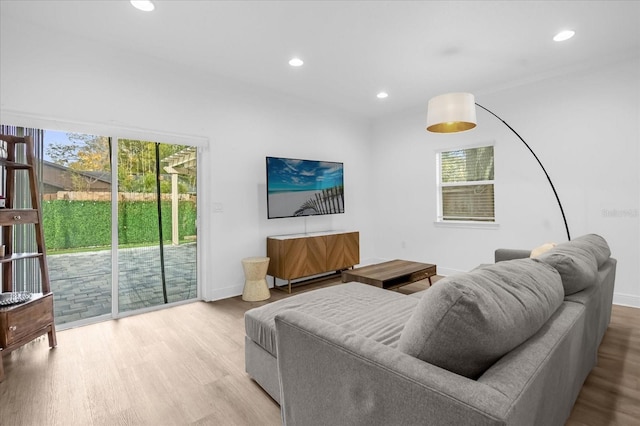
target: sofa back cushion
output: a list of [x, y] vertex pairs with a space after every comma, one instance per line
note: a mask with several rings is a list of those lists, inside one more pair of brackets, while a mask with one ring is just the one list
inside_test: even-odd
[[581, 248], [592, 253], [595, 258], [597, 263], [597, 267], [599, 268], [611, 257], [611, 252], [607, 242], [604, 238], [596, 234], [587, 234], [574, 239], [567, 243], [563, 243]]
[[[583, 290], [595, 284], [597, 280], [598, 268], [598, 260], [594, 254], [597, 252], [599, 257], [603, 258], [608, 251], [608, 247], [605, 241], [606, 251], [601, 245], [600, 249], [595, 245], [589, 242], [589, 238], [581, 237], [577, 239], [559, 244], [536, 258], [548, 264], [558, 270], [562, 279], [565, 295], [570, 295]], [[607, 253], [606, 257], [602, 263], [610, 256]]]
[[502, 262], [477, 269], [468, 273], [449, 276], [436, 282], [423, 296], [401, 334], [398, 344], [398, 349], [410, 355], [458, 374], [474, 379], [478, 377], [501, 357], [536, 333], [563, 301], [564, 294], [560, 277], [557, 271], [548, 265], [535, 259], [518, 259]]

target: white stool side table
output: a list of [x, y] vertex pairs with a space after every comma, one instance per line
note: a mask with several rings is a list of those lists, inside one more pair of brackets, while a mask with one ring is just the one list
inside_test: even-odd
[[270, 259], [269, 257], [250, 257], [241, 260], [245, 276], [245, 282], [242, 297], [243, 301], [261, 301], [269, 299], [271, 295], [266, 280], [266, 275]]

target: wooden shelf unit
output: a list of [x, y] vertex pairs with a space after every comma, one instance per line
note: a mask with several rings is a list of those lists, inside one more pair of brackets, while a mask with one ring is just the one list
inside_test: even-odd
[[307, 234], [298, 234], [267, 237], [267, 256], [270, 260], [267, 274], [273, 276], [274, 288], [281, 288], [276, 285], [276, 278], [287, 280], [289, 284], [285, 288], [291, 294], [291, 280], [308, 277], [330, 272], [337, 272], [350, 268], [359, 263], [359, 232], [326, 232]]
[[[0, 307], [0, 381], [4, 380], [3, 356], [40, 336], [47, 334], [49, 346], [53, 348], [57, 345], [55, 330], [53, 304], [53, 294], [51, 293], [42, 225], [42, 214], [40, 198], [35, 170], [35, 158], [32, 138], [28, 136], [23, 137], [0, 135], [0, 142], [6, 146], [7, 158], [0, 158], [0, 167], [5, 177], [4, 194], [5, 198], [5, 208], [0, 210], [0, 226], [2, 230], [2, 243], [5, 247], [4, 257], [0, 257], [0, 265], [2, 269], [2, 292], [14, 292], [14, 262], [32, 258], [38, 260], [41, 277], [41, 293], [34, 293], [29, 301], [14, 305]], [[37, 252], [15, 253], [13, 247], [14, 225], [34, 224]], [[31, 208], [27, 209], [14, 208], [16, 171], [25, 170], [29, 180], [28, 184]], [[25, 147], [26, 162], [16, 162], [16, 149], [21, 145]]]

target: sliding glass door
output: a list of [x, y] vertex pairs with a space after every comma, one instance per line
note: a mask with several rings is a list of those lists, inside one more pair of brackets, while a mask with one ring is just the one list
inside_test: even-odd
[[183, 146], [136, 140], [120, 139], [118, 143], [118, 309], [123, 312], [195, 298], [197, 294], [196, 277], [196, 149]]
[[[158, 306], [197, 298], [197, 195], [197, 149], [188, 146], [86, 134], [2, 126], [2, 132], [35, 135], [36, 157], [40, 159], [37, 172], [42, 200], [44, 234], [57, 326], [92, 322]], [[18, 270], [37, 285], [39, 270], [24, 263]]]
[[40, 181], [46, 249], [51, 286], [54, 296], [54, 312], [57, 325], [81, 321], [90, 321], [98, 317], [110, 317], [112, 304], [112, 271], [111, 184], [110, 137], [77, 133], [54, 132], [46, 130], [44, 134], [40, 169], [38, 173]]

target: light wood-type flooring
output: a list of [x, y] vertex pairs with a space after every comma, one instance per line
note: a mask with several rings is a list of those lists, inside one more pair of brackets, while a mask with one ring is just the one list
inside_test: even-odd
[[[40, 338], [4, 358], [5, 380], [0, 385], [0, 425], [29, 425], [275, 425], [281, 424], [279, 406], [247, 376], [244, 370], [244, 311], [268, 302], [245, 302], [236, 297], [211, 303], [198, 302], [149, 313], [58, 332], [58, 348], [48, 350], [46, 338]], [[599, 362], [586, 381], [567, 425], [640, 425], [640, 309], [614, 306], [612, 321], [599, 352]], [[301, 291], [338, 283], [337, 278], [295, 289]], [[404, 293], [420, 290], [429, 284], [420, 282], [398, 289]], [[271, 302], [289, 296], [281, 291], [272, 290]]]

